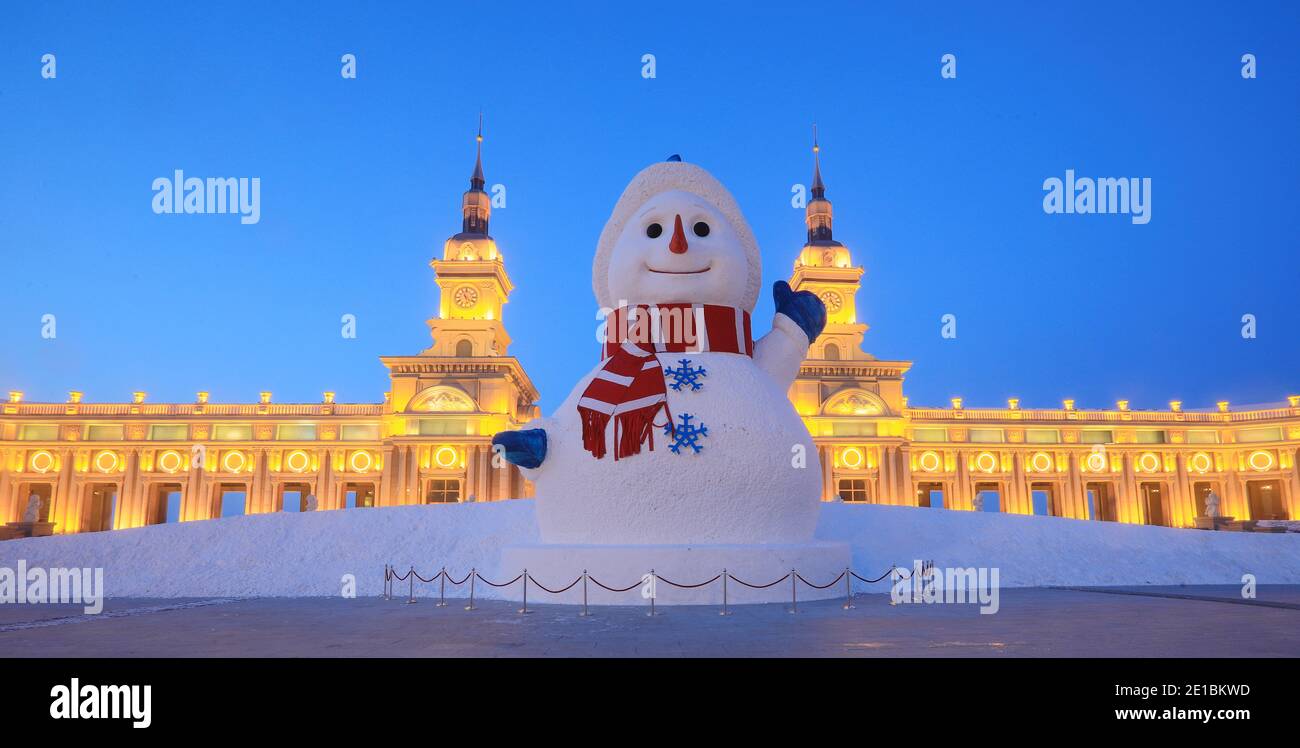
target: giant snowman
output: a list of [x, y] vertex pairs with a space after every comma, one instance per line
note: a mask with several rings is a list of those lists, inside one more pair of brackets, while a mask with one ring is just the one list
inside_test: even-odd
[[[751, 316], [761, 287], [761, 255], [751, 230], [729, 190], [705, 170], [675, 157], [642, 170], [624, 190], [600, 236], [593, 265], [593, 291], [605, 314], [600, 335], [600, 362], [577, 385], [552, 417], [533, 422], [528, 429], [498, 434], [493, 443], [535, 483], [540, 544], [512, 546], [503, 551], [501, 572], [511, 577], [525, 568], [537, 582], [552, 588], [566, 585], [585, 570], [605, 586], [626, 587], [653, 569], [656, 578], [688, 585], [708, 580], [725, 569], [738, 580], [761, 586], [795, 569], [812, 584], [824, 584], [848, 566], [848, 546], [814, 540], [822, 475], [815, 445], [786, 394], [810, 345], [825, 325], [825, 308], [813, 293], [792, 291], [783, 280], [773, 286], [776, 311], [769, 333], [754, 341]], [[687, 590], [660, 582], [652, 592], [660, 603], [716, 602], [722, 596], [720, 582]], [[731, 601], [790, 599], [790, 580], [759, 591], [731, 581]], [[591, 602], [630, 603], [636, 600], [589, 584]], [[801, 584], [800, 598], [843, 594], [841, 585], [822, 592]], [[577, 600], [578, 586], [561, 599]]]

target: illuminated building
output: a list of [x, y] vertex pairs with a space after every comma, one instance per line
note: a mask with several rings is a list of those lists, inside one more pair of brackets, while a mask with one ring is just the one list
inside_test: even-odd
[[[382, 404], [335, 403], [331, 392], [312, 404], [275, 404], [269, 391], [252, 404], [211, 403], [203, 392], [190, 404], [153, 404], [142, 391], [126, 403], [84, 403], [81, 392], [71, 392], [66, 403], [28, 403], [15, 391], [0, 406], [0, 523], [19, 520], [31, 493], [43, 498], [42, 515], [62, 534], [219, 517], [233, 500], [239, 513], [275, 512], [315, 494], [321, 509], [500, 499], [530, 495], [531, 487], [510, 463], [492, 458], [490, 436], [537, 418], [538, 393], [518, 360], [509, 356], [503, 310], [513, 287], [496, 243], [488, 232], [492, 200], [485, 190], [479, 134], [479, 156], [462, 204], [462, 230], [446, 241], [441, 258], [431, 262], [440, 292], [439, 313], [429, 323], [434, 344], [417, 355], [383, 357], [391, 382]], [[1130, 410], [1126, 401], [1102, 410], [1077, 409], [1069, 399], [1058, 409], [1022, 409], [1014, 399], [1004, 408], [967, 408], [955, 397], [949, 407], [911, 407], [903, 393], [903, 379], [912, 362], [877, 360], [861, 348], [868, 327], [857, 319], [856, 299], [864, 269], [853, 264], [850, 250], [833, 238], [833, 212], [815, 155], [814, 179], [806, 212], [808, 238], [795, 263], [791, 285], [817, 293], [827, 305], [828, 325], [809, 352], [789, 395], [818, 445], [823, 500], [971, 509], [1187, 527], [1205, 511], [1205, 496], [1212, 490], [1222, 498], [1221, 514], [1243, 519], [1300, 519], [1300, 396], [1270, 408], [1239, 411], [1222, 402], [1210, 410]]]

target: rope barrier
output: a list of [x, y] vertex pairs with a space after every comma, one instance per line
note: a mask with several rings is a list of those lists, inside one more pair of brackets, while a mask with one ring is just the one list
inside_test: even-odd
[[498, 584], [491, 581], [478, 574], [475, 571], [475, 576], [480, 580], [493, 587], [507, 587], [517, 582], [524, 577], [524, 573], [521, 573], [513, 579], [508, 582]]
[[[868, 584], [878, 583], [892, 576], [901, 579], [909, 579], [915, 572], [892, 567], [879, 577], [870, 580], [847, 568], [825, 585], [811, 582], [794, 569], [778, 579], [765, 584], [754, 584], [741, 579], [725, 570], [709, 579], [698, 583], [680, 583], [664, 578], [652, 570], [648, 574], [627, 587], [612, 587], [601, 582], [586, 571], [562, 588], [552, 589], [542, 584], [525, 570], [507, 582], [497, 583], [484, 577], [474, 568], [458, 581], [444, 568], [429, 578], [422, 577], [412, 566], [405, 574], [398, 574], [393, 566], [386, 564], [384, 570], [384, 599], [392, 600], [393, 582], [409, 580], [410, 588], [408, 603], [415, 603], [414, 586], [416, 579], [425, 584], [441, 580], [438, 606], [445, 606], [445, 584], [459, 586], [471, 581], [468, 610], [475, 610], [473, 582], [477, 580], [496, 588], [504, 588], [524, 580], [524, 608], [520, 613], [527, 613], [527, 586], [529, 582], [549, 594], [558, 595], [573, 589], [579, 582], [583, 583], [583, 616], [587, 615], [587, 581], [611, 593], [625, 593], [644, 585], [648, 576], [654, 584], [661, 582], [678, 589], [696, 589], [706, 587], [720, 580], [723, 584], [722, 615], [727, 615], [727, 584], [729, 580], [755, 590], [769, 589], [790, 579], [791, 583], [792, 606], [791, 612], [797, 612], [797, 598], [796, 581], [816, 590], [825, 590], [845, 581], [845, 610], [853, 608], [851, 579], [855, 579]], [[650, 600], [652, 616], [656, 596], [652, 594]]]
[[600, 587], [608, 591], [618, 593], [626, 592], [641, 586], [644, 582], [640, 580], [629, 586], [624, 588], [618, 589], [610, 587], [598, 581], [596, 578], [589, 576], [590, 581]]
[[660, 575], [656, 574], [657, 580], [673, 587], [684, 589], [693, 589], [703, 587], [709, 585], [723, 577], [721, 573], [706, 581], [695, 584], [680, 584], [669, 580]]
[[412, 568], [410, 572], [415, 575], [415, 578], [424, 583], [430, 583], [438, 579], [445, 572], [441, 571], [437, 574], [427, 579], [421, 576]]
[[767, 584], [759, 585], [750, 584], [732, 575], [728, 575], [731, 580], [753, 589], [765, 589], [785, 581], [790, 578], [791, 573], [788, 573], [779, 579]]
[[550, 589], [540, 583], [531, 574], [527, 577], [534, 585], [551, 594], [561, 594], [572, 588], [580, 582], [584, 578], [581, 576], [577, 577], [576, 579], [564, 588], [557, 590]]
[[829, 588], [840, 582], [847, 572], [847, 570], [825, 585], [818, 585], [808, 581], [795, 571], [795, 575], [799, 581], [812, 588], [822, 590]]

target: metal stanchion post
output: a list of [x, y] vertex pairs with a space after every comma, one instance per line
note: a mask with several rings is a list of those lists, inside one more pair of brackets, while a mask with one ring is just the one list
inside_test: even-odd
[[655, 598], [657, 594], [657, 581], [653, 567], [650, 571], [650, 579], [651, 583], [650, 588], [650, 611], [647, 615], [652, 617], [656, 615], [655, 606]]
[[896, 581], [896, 564], [891, 564], [891, 569], [888, 577], [891, 590], [890, 601], [889, 605], [894, 606], [897, 604], [892, 593], [893, 586]]
[[521, 614], [528, 614], [527, 603], [528, 579], [528, 573], [526, 568], [525, 568], [522, 575], [523, 581], [523, 605], [522, 609], [518, 611]]
[[468, 610], [475, 610], [474, 603], [475, 584], [476, 569], [472, 567], [470, 578], [471, 585], [469, 603], [465, 609]]
[[439, 601], [436, 605], [436, 607], [446, 607], [445, 594], [446, 573], [444, 565], [440, 571], [440, 597]]
[[585, 568], [583, 571], [583, 609], [579, 616], [585, 617], [589, 616], [588, 605], [588, 589], [587, 585], [588, 577], [588, 573]]
[[385, 569], [383, 587], [383, 592], [381, 596], [383, 599], [387, 600], [391, 599], [390, 592], [390, 586], [391, 582], [390, 569], [388, 564], [385, 564]]
[[851, 592], [852, 576], [851, 569], [846, 566], [845, 573], [846, 597], [843, 609], [847, 610], [855, 608], [855, 606], [852, 601], [852, 590]]
[[797, 613], [797, 576], [795, 570], [791, 569], [792, 599], [792, 607], [788, 612], [792, 614]]
[[416, 602], [413, 592], [413, 588], [415, 577], [413, 567], [412, 565], [408, 573], [409, 577], [409, 595], [407, 603], [412, 604]]
[[722, 572], [723, 586], [723, 606], [720, 615], [725, 616], [731, 615], [727, 608], [728, 602], [728, 592], [727, 581], [728, 573], [725, 567]]

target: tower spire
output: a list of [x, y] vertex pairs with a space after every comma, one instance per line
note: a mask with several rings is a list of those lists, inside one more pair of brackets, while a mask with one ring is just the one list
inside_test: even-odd
[[491, 208], [489, 195], [484, 191], [485, 181], [482, 164], [482, 147], [483, 137], [482, 130], [483, 116], [480, 110], [478, 129], [476, 136], [476, 162], [470, 181], [470, 188], [464, 193], [462, 203], [463, 223], [462, 234], [487, 235]]
[[485, 185], [485, 180], [483, 172], [481, 155], [482, 151], [483, 133], [483, 115], [481, 110], [479, 116], [478, 131], [476, 137], [477, 148], [475, 169], [471, 178], [471, 189], [476, 190], [482, 190]]
[[825, 188], [820, 169], [820, 149], [817, 125], [813, 123], [813, 137], [814, 173], [811, 191], [811, 197], [806, 206], [806, 220], [809, 244], [833, 244], [832, 229], [833, 212], [831, 203], [825, 196]]
[[814, 174], [812, 188], [812, 195], [814, 199], [824, 199], [825, 189], [822, 179], [820, 170], [819, 153], [819, 144], [818, 137], [817, 126], [814, 122], [813, 126], [814, 144], [813, 142], [814, 165]]

